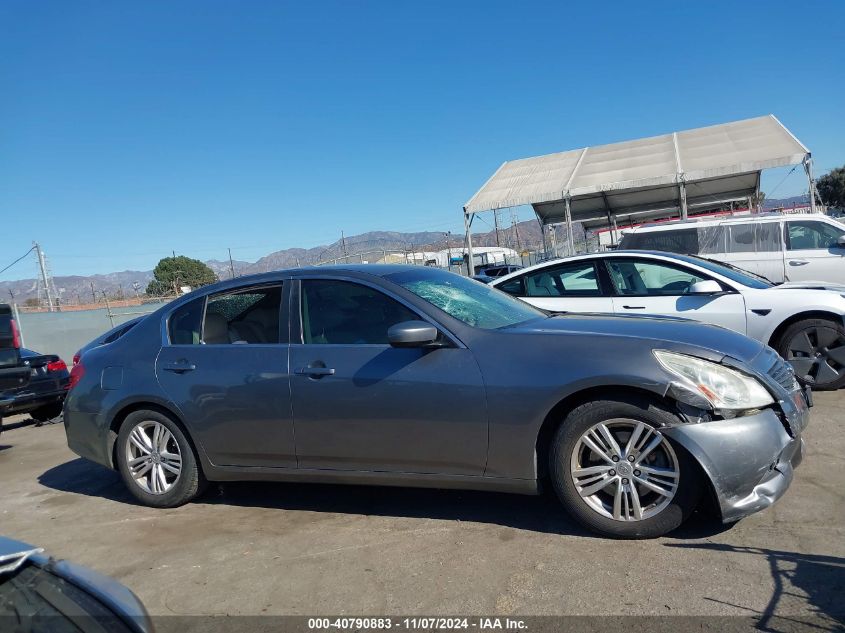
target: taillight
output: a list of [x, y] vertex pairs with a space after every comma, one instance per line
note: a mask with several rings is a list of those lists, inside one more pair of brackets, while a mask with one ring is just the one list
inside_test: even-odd
[[81, 351], [77, 351], [73, 356], [72, 360], [72, 364], [73, 366], [77, 365], [80, 361], [81, 353]]
[[79, 363], [72, 367], [70, 374], [70, 380], [68, 386], [69, 390], [76, 386], [85, 374], [85, 370], [83, 364]]
[[12, 344], [13, 348], [17, 349], [21, 347], [20, 336], [18, 328], [15, 320], [11, 318], [10, 324], [11, 322]]
[[67, 365], [63, 360], [59, 359], [49, 363], [46, 366], [48, 372], [64, 371], [67, 370]]

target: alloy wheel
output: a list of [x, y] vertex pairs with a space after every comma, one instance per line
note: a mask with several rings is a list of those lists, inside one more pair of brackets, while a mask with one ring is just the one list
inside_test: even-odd
[[581, 435], [573, 449], [570, 465], [570, 475], [578, 493], [591, 508], [601, 515], [619, 521], [640, 521], [657, 515], [672, 501], [678, 489], [680, 472], [677, 456], [666, 438], [655, 428], [641, 421], [629, 419], [613, 419], [594, 425]]
[[169, 429], [159, 422], [150, 420], [137, 423], [129, 434], [125, 449], [126, 453], [126, 464], [132, 478], [141, 489], [151, 494], [163, 494], [169, 491], [176, 483], [182, 471], [182, 461], [181, 454], [177, 441]]
[[797, 375], [810, 385], [832, 383], [845, 376], [845, 339], [839, 331], [832, 327], [818, 326], [813, 326], [800, 331], [789, 340], [787, 347], [787, 361], [791, 364]]

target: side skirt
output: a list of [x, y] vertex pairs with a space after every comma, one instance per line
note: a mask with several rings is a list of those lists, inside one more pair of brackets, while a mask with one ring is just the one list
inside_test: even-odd
[[205, 466], [205, 475], [209, 481], [267, 481], [385, 486], [476, 490], [531, 495], [540, 494], [538, 482], [534, 479], [515, 479], [466, 475], [451, 475], [397, 472], [351, 471], [320, 469], [269, 468], [257, 467], [235, 467]]

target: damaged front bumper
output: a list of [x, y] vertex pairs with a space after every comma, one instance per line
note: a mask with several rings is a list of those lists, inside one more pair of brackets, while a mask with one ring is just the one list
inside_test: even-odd
[[712, 483], [723, 522], [733, 522], [770, 506], [786, 492], [793, 478], [793, 471], [803, 460], [804, 444], [801, 435], [808, 422], [809, 396], [798, 390], [772, 408], [736, 418], [681, 425], [664, 429], [662, 433], [686, 449], [699, 463]]

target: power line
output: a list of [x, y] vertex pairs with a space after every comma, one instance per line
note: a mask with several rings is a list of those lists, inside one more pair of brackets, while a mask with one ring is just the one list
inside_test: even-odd
[[23, 255], [1, 270], [0, 269], [0, 274], [1, 274], [22, 260], [28, 255], [35, 249], [35, 246], [33, 246]]

